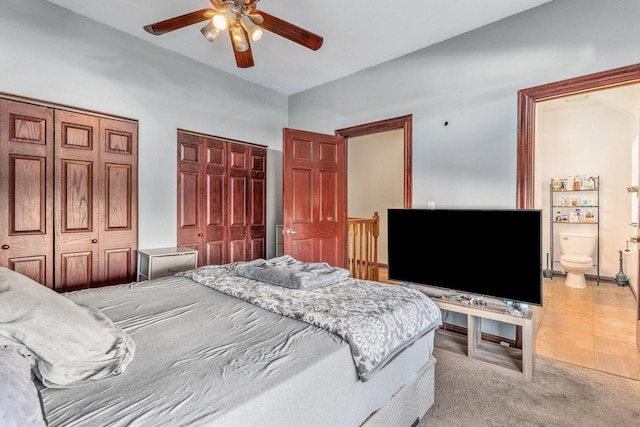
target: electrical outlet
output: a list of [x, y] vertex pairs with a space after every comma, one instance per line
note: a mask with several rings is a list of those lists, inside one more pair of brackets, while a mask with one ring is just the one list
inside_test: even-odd
[[435, 201], [428, 201], [427, 204], [427, 208], [432, 210], [435, 209], [435, 205], [436, 205]]

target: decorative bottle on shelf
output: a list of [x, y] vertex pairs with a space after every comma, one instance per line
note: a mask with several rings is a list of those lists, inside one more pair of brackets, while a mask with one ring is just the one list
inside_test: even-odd
[[586, 213], [586, 223], [594, 223], [594, 216], [592, 210], [588, 209]]

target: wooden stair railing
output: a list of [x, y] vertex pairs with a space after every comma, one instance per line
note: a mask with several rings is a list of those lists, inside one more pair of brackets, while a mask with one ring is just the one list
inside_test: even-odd
[[379, 234], [379, 217], [378, 212], [374, 212], [373, 218], [348, 218], [348, 266], [351, 277], [361, 279], [377, 281], [379, 277], [378, 264], [378, 252], [377, 241]]

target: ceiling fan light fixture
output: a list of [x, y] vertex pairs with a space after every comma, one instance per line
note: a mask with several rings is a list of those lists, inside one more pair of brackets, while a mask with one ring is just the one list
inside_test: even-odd
[[221, 31], [214, 26], [213, 21], [209, 21], [207, 25], [200, 30], [203, 35], [209, 42], [213, 42], [217, 36]]
[[222, 13], [216, 13], [212, 18], [212, 22], [216, 29], [220, 30], [218, 31], [223, 31], [227, 29], [228, 25], [227, 19], [225, 15]]
[[249, 44], [246, 38], [244, 30], [240, 25], [232, 25], [229, 29], [230, 34], [233, 41], [234, 48], [238, 52], [246, 52], [249, 48]]
[[257, 26], [247, 15], [243, 15], [240, 19], [240, 22], [242, 26], [246, 31], [252, 41], [257, 41], [261, 39], [263, 35], [263, 31], [261, 27]]

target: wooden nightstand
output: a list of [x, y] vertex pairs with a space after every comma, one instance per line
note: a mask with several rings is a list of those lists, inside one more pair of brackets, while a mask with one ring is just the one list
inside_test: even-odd
[[190, 270], [196, 268], [198, 263], [198, 251], [190, 248], [182, 247], [165, 248], [138, 250], [138, 260], [137, 281], [141, 281], [174, 275], [179, 272]]

